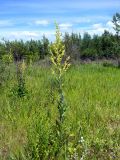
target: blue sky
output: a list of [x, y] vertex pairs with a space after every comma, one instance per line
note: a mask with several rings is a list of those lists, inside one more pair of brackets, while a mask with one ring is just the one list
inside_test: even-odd
[[95, 34], [99, 34], [103, 33], [104, 29], [114, 32], [112, 28], [113, 26], [111, 22], [113, 14], [117, 12], [120, 12], [120, 0], [64, 0], [11, 0], [0, 0], [0, 38], [4, 37], [11, 40], [16, 39], [25, 39], [23, 40], [32, 39], [41, 39], [42, 35], [45, 34], [48, 38], [53, 39], [54, 35], [54, 22], [55, 20], [59, 23], [61, 31], [64, 33], [65, 32], [78, 32], [82, 34], [87, 31], [88, 32], [92, 35]]

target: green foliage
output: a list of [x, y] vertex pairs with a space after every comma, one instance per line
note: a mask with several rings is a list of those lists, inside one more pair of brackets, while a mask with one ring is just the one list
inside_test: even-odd
[[118, 61], [118, 66], [120, 69], [120, 13], [116, 13], [113, 17], [113, 21], [112, 21], [114, 25], [114, 27], [113, 27], [116, 32], [116, 36], [114, 42], [113, 41], [114, 49], [114, 50], [116, 54]]
[[25, 62], [24, 61], [20, 62], [17, 66], [17, 73], [18, 87], [17, 86], [18, 90], [17, 88], [17, 93], [19, 97], [24, 97], [26, 93], [25, 82], [24, 73], [26, 66], [25, 67]]
[[43, 59], [45, 56], [49, 54], [49, 41], [44, 35], [43, 38], [41, 41], [39, 39], [38, 41], [32, 40], [24, 42], [23, 40], [17, 41], [18, 40], [13, 41], [9, 41], [3, 40], [4, 41], [0, 43], [0, 60], [3, 55], [8, 56], [8, 52], [9, 53], [11, 52], [13, 57], [15, 61], [19, 61], [23, 59], [24, 58], [29, 63], [31, 61], [38, 61], [39, 59]]
[[[63, 75], [68, 69], [70, 65], [68, 61], [69, 61], [70, 57], [63, 59], [65, 55], [65, 47], [61, 39], [61, 35], [58, 24], [56, 22], [56, 39], [54, 43], [50, 45], [51, 57], [51, 62], [53, 63], [52, 70], [53, 75], [55, 75], [55, 80], [57, 85], [56, 86], [58, 93], [57, 92], [58, 96], [57, 99], [54, 100], [57, 101], [58, 116], [57, 117], [54, 132], [54, 137], [57, 137], [54, 140], [55, 145], [56, 143], [56, 147], [54, 145], [54, 148], [56, 148], [55, 152], [56, 159], [62, 151], [67, 142], [67, 138], [69, 134], [67, 135], [64, 126], [63, 128], [63, 124], [65, 119], [66, 106], [67, 107], [65, 103], [63, 91], [63, 83], [64, 85], [63, 79]], [[68, 153], [64, 153], [65, 156]], [[54, 90], [52, 91], [56, 93]]]
[[115, 67], [113, 63], [109, 61], [105, 60], [107, 61], [103, 61], [103, 63], [102, 63], [104, 67]]
[[[36, 159], [64, 159], [69, 159], [77, 156], [79, 160], [84, 154], [87, 160], [97, 159], [104, 160], [118, 159], [119, 155], [119, 125], [120, 99], [118, 94], [120, 91], [119, 87], [120, 83], [120, 70], [116, 68], [110, 67], [106, 68], [101, 65], [95, 64], [85, 64], [87, 65], [76, 66], [72, 66], [65, 75], [64, 80], [64, 91], [66, 100], [68, 103], [69, 107], [66, 112], [63, 128], [62, 139], [59, 145], [58, 134], [56, 127], [56, 119], [58, 115], [58, 110], [50, 99], [49, 90], [51, 86], [50, 81], [52, 77], [51, 72], [48, 68], [40, 68], [38, 65], [30, 66], [26, 70], [26, 86], [30, 93], [28, 98], [9, 97], [9, 90], [14, 86], [15, 82], [14, 75], [11, 80], [10, 78], [7, 86], [5, 86], [4, 91], [0, 93], [0, 115], [1, 119], [0, 124], [0, 159], [20, 159], [24, 160], [29, 159], [29, 160]], [[51, 115], [48, 118], [48, 110], [50, 110]], [[14, 71], [11, 67], [12, 75]]]
[[82, 35], [73, 33], [70, 35], [69, 33], [65, 33], [63, 40], [65, 47], [65, 53], [66, 55], [71, 57], [71, 61], [75, 59], [76, 60], [80, 58], [81, 43], [82, 39], [81, 41], [81, 36]]
[[6, 68], [5, 64], [1, 61], [0, 62], [0, 85], [1, 87], [4, 83], [5, 79], [5, 74]]
[[96, 49], [92, 48], [88, 48], [84, 50], [81, 55], [82, 58], [88, 58], [95, 59], [97, 57], [97, 53]]
[[120, 31], [120, 13], [116, 13], [113, 17], [113, 21], [112, 21], [114, 25], [114, 30], [115, 30], [117, 35], [119, 35]]
[[11, 53], [7, 55], [2, 55], [2, 56], [0, 60], [0, 86], [2, 86], [7, 82], [5, 81], [9, 80], [10, 76], [10, 66], [9, 65], [13, 62], [13, 58]]
[[20, 62], [17, 62], [16, 67], [16, 76], [17, 84], [15, 84], [12, 90], [12, 92], [13, 96], [17, 96], [21, 98], [26, 96], [27, 92], [28, 93], [25, 84], [26, 86], [25, 79], [25, 73], [26, 65], [24, 60]]
[[9, 64], [13, 62], [13, 57], [11, 53], [9, 54], [3, 55], [2, 57], [2, 61], [5, 63]]
[[64, 114], [66, 110], [66, 108], [64, 102], [63, 90], [62, 85], [63, 87], [62, 77], [64, 73], [65, 72], [66, 72], [70, 65], [68, 62], [70, 58], [71, 57], [66, 58], [66, 59], [63, 63], [63, 59], [65, 55], [65, 47], [61, 39], [61, 34], [59, 28], [59, 27], [56, 23], [56, 39], [54, 43], [50, 46], [51, 52], [51, 62], [53, 63], [53, 67], [52, 71], [56, 78], [57, 84], [58, 82], [57, 88], [58, 86], [58, 91], [59, 95], [58, 104], [59, 117], [60, 123], [62, 122], [64, 118]]
[[[120, 90], [118, 86], [120, 86], [120, 70], [114, 67], [104, 68], [103, 66], [109, 66], [106, 62], [102, 65], [94, 64], [89, 64], [78, 66], [72, 66], [69, 71], [69, 57], [66, 59], [66, 47], [69, 51], [70, 43], [76, 51], [81, 51], [81, 55], [91, 58], [92, 57], [101, 57], [99, 56], [109, 57], [113, 56], [112, 48], [113, 49], [111, 41], [118, 43], [117, 38], [108, 32], [106, 30], [101, 37], [93, 36], [93, 39], [87, 32], [84, 36], [82, 40], [80, 36], [73, 35], [67, 36], [64, 42], [62, 41], [59, 27], [56, 23], [56, 41], [50, 45], [52, 68], [53, 76], [47, 67], [41, 68], [37, 65], [30, 65], [27, 69], [23, 59], [31, 59], [39, 55], [42, 59], [40, 52], [44, 50], [44, 55], [48, 54], [49, 50], [48, 46], [49, 42], [44, 37], [42, 43], [39, 41], [22, 42], [24, 41], [5, 42], [2, 49], [5, 48], [5, 52], [0, 58], [2, 58], [0, 65], [0, 78], [4, 80], [3, 72], [6, 77], [6, 66], [9, 66], [13, 75], [12, 79], [8, 79], [8, 85], [5, 85], [3, 92], [0, 92], [0, 115], [1, 119], [0, 124], [0, 159], [6, 160], [11, 159], [15, 160], [19, 159], [24, 160], [41, 160], [39, 159], [51, 160], [84, 159], [89, 160], [95, 159], [104, 160], [119, 159], [120, 132], [119, 127], [120, 120], [119, 116], [120, 106], [120, 99], [118, 94]], [[7, 55], [6, 50], [13, 55], [17, 71], [17, 85], [15, 86], [15, 76], [14, 69], [8, 64], [11, 62], [11, 58]], [[17, 89], [17, 96], [26, 98], [19, 98], [15, 96], [10, 96], [9, 91], [14, 85]], [[29, 97], [26, 97], [26, 85], [30, 92]], [[64, 96], [65, 94], [67, 105], [65, 104]], [[80, 45], [80, 47], [75, 47]]]

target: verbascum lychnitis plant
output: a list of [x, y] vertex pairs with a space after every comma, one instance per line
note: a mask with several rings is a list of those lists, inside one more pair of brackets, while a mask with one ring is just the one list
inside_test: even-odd
[[27, 92], [25, 85], [26, 84], [25, 81], [25, 74], [26, 64], [23, 58], [22, 60], [18, 61], [15, 62], [16, 70], [16, 81], [17, 81], [15, 86], [13, 87], [12, 92], [13, 95], [18, 97], [21, 98], [26, 96]]
[[56, 28], [56, 32], [55, 36], [56, 38], [54, 42], [54, 43], [51, 44], [50, 49], [51, 54], [52, 70], [52, 74], [55, 76], [53, 76], [55, 79], [56, 88], [58, 96], [56, 96], [58, 115], [56, 120], [56, 124], [55, 129], [58, 146], [58, 149], [56, 151], [56, 155], [58, 155], [61, 150], [65, 145], [66, 141], [66, 133], [64, 128], [63, 125], [65, 118], [65, 114], [67, 107], [66, 103], [65, 102], [64, 94], [63, 89], [64, 82], [63, 80], [63, 76], [66, 72], [70, 66], [69, 59], [70, 61], [70, 57], [65, 58], [65, 45], [63, 44], [61, 36], [63, 35], [61, 33], [59, 27], [57, 23], [55, 23]]
[[63, 74], [67, 71], [70, 66], [69, 59], [70, 61], [70, 57], [67, 57], [64, 61], [65, 53], [65, 46], [62, 41], [61, 37], [61, 33], [59, 27], [57, 23], [55, 23], [56, 27], [56, 35], [55, 33], [56, 38], [55, 42], [53, 44], [52, 43], [50, 47], [51, 55], [51, 61], [53, 65], [52, 68], [52, 72], [54, 75], [58, 85], [57, 84], [59, 97], [58, 101], [58, 105], [59, 119], [60, 123], [63, 122], [64, 118], [64, 114], [66, 110], [64, 102], [63, 87], [63, 83], [62, 78], [63, 80]]
[[24, 75], [25, 69], [26, 67], [25, 62], [23, 59], [22, 61], [17, 63], [17, 78], [18, 84], [17, 91], [17, 95], [20, 97], [24, 97], [26, 93], [25, 83], [25, 79]]

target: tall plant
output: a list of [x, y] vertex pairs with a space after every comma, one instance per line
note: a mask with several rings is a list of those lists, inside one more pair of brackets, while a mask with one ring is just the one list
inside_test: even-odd
[[56, 31], [55, 35], [56, 39], [54, 43], [50, 46], [51, 57], [51, 61], [53, 65], [52, 68], [52, 72], [55, 76], [56, 82], [57, 80], [58, 93], [59, 95], [58, 104], [57, 108], [58, 106], [59, 118], [59, 123], [63, 122], [64, 118], [64, 114], [66, 110], [65, 104], [64, 103], [63, 86], [63, 74], [67, 71], [70, 66], [70, 65], [69, 61], [70, 57], [68, 57], [64, 59], [65, 55], [65, 46], [62, 41], [61, 37], [62, 35], [60, 31], [59, 27], [57, 23], [55, 23], [56, 27]]
[[63, 80], [63, 76], [70, 66], [70, 65], [69, 61], [70, 57], [65, 58], [65, 45], [63, 44], [61, 36], [63, 35], [61, 33], [59, 27], [57, 23], [55, 23], [56, 29], [55, 38], [56, 36], [55, 42], [51, 44], [50, 48], [51, 56], [52, 68], [52, 72], [55, 77], [55, 79], [57, 86], [56, 86], [58, 94], [57, 103], [58, 116], [56, 120], [56, 124], [55, 129], [58, 147], [57, 147], [55, 155], [56, 155], [56, 160], [59, 153], [64, 146], [65, 146], [66, 140], [66, 135], [65, 131], [63, 127], [63, 124], [65, 116], [66, 109], [67, 105], [65, 103], [63, 91], [63, 84], [64, 84]]
[[0, 86], [1, 86], [9, 79], [10, 75], [10, 65], [13, 61], [13, 57], [11, 53], [11, 52], [8, 54], [6, 54], [1, 57], [0, 62]]
[[114, 25], [113, 29], [116, 31], [116, 41], [114, 43], [114, 49], [117, 54], [118, 64], [119, 69], [120, 67], [120, 13], [116, 13], [113, 17], [113, 20], [112, 21]]
[[17, 63], [17, 78], [18, 84], [17, 91], [17, 95], [20, 97], [24, 97], [26, 93], [25, 82], [24, 73], [26, 66], [24, 60], [22, 60], [22, 61]]

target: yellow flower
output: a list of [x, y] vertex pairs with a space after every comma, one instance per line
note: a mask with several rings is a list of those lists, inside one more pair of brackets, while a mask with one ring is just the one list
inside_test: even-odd
[[63, 63], [63, 58], [65, 55], [65, 46], [62, 41], [61, 39], [61, 35], [62, 35], [60, 31], [59, 27], [57, 23], [55, 23], [56, 27], [56, 32], [55, 36], [56, 34], [56, 39], [54, 43], [53, 44], [52, 43], [50, 47], [51, 55], [51, 62], [53, 63], [54, 69], [53, 67], [54, 72], [53, 73], [57, 75], [59, 77], [60, 77], [64, 74], [63, 73], [67, 71], [70, 66], [69, 62], [68, 61], [70, 60], [70, 56], [66, 58], [64, 62]]

